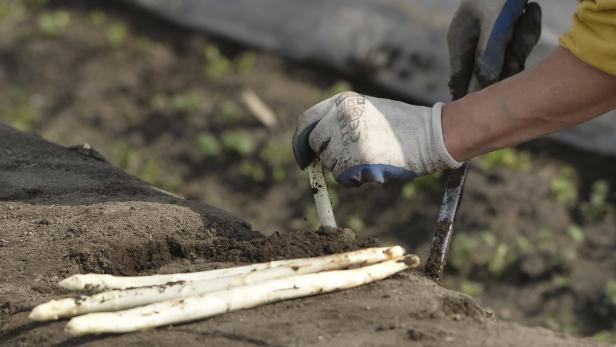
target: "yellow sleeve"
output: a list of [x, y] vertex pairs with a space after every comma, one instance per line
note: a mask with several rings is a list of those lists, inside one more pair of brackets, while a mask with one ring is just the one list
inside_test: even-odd
[[616, 0], [583, 0], [578, 5], [573, 18], [571, 29], [560, 36], [560, 45], [568, 50], [581, 60], [594, 67], [611, 75], [616, 76]]

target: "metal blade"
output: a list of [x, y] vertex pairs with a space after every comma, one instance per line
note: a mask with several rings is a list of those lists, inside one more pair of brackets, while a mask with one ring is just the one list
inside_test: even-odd
[[466, 160], [460, 168], [450, 171], [447, 178], [447, 183], [434, 235], [430, 252], [425, 267], [425, 273], [435, 281], [439, 280], [445, 267], [448, 250], [453, 233], [453, 226], [458, 208], [461, 202], [463, 194], [464, 186], [470, 162]]

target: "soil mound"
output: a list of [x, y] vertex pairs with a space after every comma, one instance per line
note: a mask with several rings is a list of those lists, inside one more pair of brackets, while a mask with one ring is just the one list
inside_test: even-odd
[[114, 168], [88, 146], [66, 148], [0, 125], [0, 257], [4, 265], [0, 268], [0, 346], [97, 346], [152, 345], [282, 346], [297, 345], [367, 346], [415, 343], [424, 346], [454, 344], [458, 346], [494, 345], [554, 345], [565, 346], [592, 345], [591, 341], [563, 337], [544, 329], [527, 328], [494, 320], [468, 296], [439, 287], [417, 272], [407, 272], [385, 281], [338, 293], [280, 303], [188, 324], [133, 334], [70, 338], [62, 331], [64, 322], [36, 323], [27, 321], [27, 313], [35, 304], [67, 293], [55, 285], [62, 278], [74, 273], [91, 271], [122, 274], [182, 271], [192, 271], [240, 262], [256, 262], [293, 257], [315, 256], [373, 245], [375, 241], [358, 239], [350, 230], [322, 229], [315, 231], [276, 232], [267, 237], [252, 229], [249, 224], [225, 211], [166, 193]]

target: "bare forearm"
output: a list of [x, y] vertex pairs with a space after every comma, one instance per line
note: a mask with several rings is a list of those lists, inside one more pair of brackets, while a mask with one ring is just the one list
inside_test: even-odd
[[465, 160], [496, 149], [513, 145], [584, 122], [616, 107], [616, 78], [594, 68], [579, 60], [568, 51], [559, 47], [539, 65], [487, 88], [445, 105], [442, 117], [444, 138], [447, 149], [453, 157], [459, 160]]

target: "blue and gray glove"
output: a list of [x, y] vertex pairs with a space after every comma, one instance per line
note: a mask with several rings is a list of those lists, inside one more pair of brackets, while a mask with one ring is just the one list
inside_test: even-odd
[[451, 71], [449, 86], [455, 100], [465, 93], [473, 74], [479, 83], [479, 87], [484, 87], [519, 72], [523, 70], [526, 59], [538, 41], [541, 33], [541, 7], [536, 3], [527, 3], [527, 0], [463, 0], [460, 5], [450, 25], [448, 36], [448, 41]]
[[376, 182], [383, 183], [390, 180], [403, 180], [445, 169], [459, 167], [461, 163], [452, 158], [446, 150], [441, 129], [441, 102], [431, 107], [416, 106], [397, 101], [361, 95], [353, 92], [345, 92], [323, 101], [304, 112], [300, 118], [293, 140], [293, 148], [296, 160], [302, 169], [309, 165], [317, 153], [324, 169], [331, 171], [339, 182], [348, 186], [357, 186], [367, 182]]

